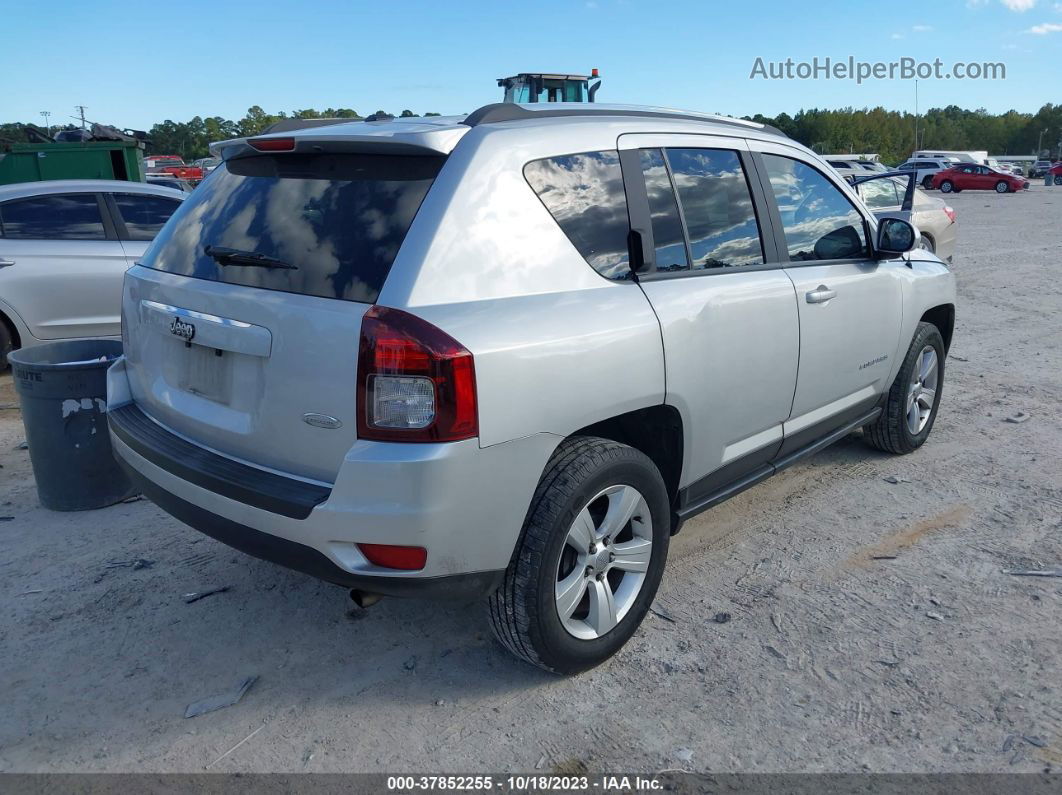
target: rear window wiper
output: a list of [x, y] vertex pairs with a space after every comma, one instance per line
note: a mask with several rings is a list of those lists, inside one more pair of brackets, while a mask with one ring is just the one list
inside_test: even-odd
[[260, 253], [218, 246], [207, 245], [204, 249], [205, 253], [223, 266], [231, 264], [245, 266], [278, 269], [297, 270], [298, 266], [283, 261]]

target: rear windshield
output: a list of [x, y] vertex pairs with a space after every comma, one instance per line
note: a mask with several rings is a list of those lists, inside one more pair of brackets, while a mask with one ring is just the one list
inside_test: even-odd
[[[140, 261], [145, 267], [195, 278], [301, 294], [370, 303], [376, 301], [390, 268], [417, 211], [445, 158], [428, 156], [334, 155], [258, 155], [226, 162], [213, 171], [176, 212]], [[218, 256], [219, 250], [260, 256], [273, 267], [247, 264], [247, 257]]]

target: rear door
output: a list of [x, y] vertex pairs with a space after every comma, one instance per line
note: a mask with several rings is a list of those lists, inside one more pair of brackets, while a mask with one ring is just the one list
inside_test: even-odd
[[443, 157], [294, 153], [255, 155], [225, 162], [185, 200], [126, 279], [124, 304], [129, 338], [126, 348], [131, 392], [141, 409], [177, 433], [225, 455], [312, 479], [331, 483], [356, 437], [355, 390], [361, 319], [377, 297], [415, 215], [443, 162]]
[[64, 193], [9, 200], [0, 206], [0, 278], [0, 292], [37, 339], [58, 339], [76, 337], [116, 336], [120, 333], [122, 277], [127, 266], [124, 252], [100, 196], [95, 193]]
[[872, 257], [869, 239], [873, 227], [854, 204], [839, 180], [834, 180], [792, 148], [777, 144], [752, 142], [777, 217], [778, 244], [787, 258], [786, 271], [795, 284], [800, 328], [800, 367], [791, 415], [785, 426], [786, 452], [871, 409], [887, 383], [897, 349], [902, 313], [901, 281], [897, 270], [905, 266], [902, 260], [877, 261]]
[[761, 234], [762, 196], [751, 191], [748, 149], [744, 139], [693, 135], [624, 135], [618, 139], [633, 227], [640, 236], [647, 261], [638, 280], [660, 320], [665, 355], [667, 402], [680, 410], [685, 418], [686, 465], [681, 485], [690, 487], [689, 501], [696, 502], [727, 483], [765, 465], [781, 444], [783, 422], [788, 418], [796, 379], [799, 344], [797, 311], [793, 285], [780, 266], [772, 238]]
[[105, 195], [126, 259], [127, 265], [131, 266], [136, 263], [145, 252], [148, 246], [164, 225], [179, 207], [183, 197], [169, 197], [140, 193], [116, 192]]

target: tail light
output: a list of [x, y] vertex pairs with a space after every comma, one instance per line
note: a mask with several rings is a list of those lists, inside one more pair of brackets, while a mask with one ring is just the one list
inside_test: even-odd
[[360, 337], [357, 388], [358, 437], [363, 439], [409, 442], [444, 442], [472, 438], [478, 435], [477, 399], [473, 357], [471, 353], [448, 335], [420, 318], [400, 310], [374, 306], [363, 317]]
[[944, 212], [949, 218], [952, 224], [956, 222], [956, 214], [954, 210], [951, 206], [945, 205], [943, 209]]

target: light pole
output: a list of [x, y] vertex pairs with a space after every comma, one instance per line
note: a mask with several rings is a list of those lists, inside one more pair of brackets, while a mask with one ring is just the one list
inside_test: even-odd
[[45, 119], [46, 129], [46, 133], [50, 138], [50, 122], [49, 118], [52, 112], [46, 111], [42, 111], [38, 113]]
[[1044, 135], [1048, 132], [1048, 128], [1044, 128], [1040, 133], [1038, 140], [1038, 144], [1036, 152], [1036, 157], [1039, 158], [1042, 150], [1042, 140]]

